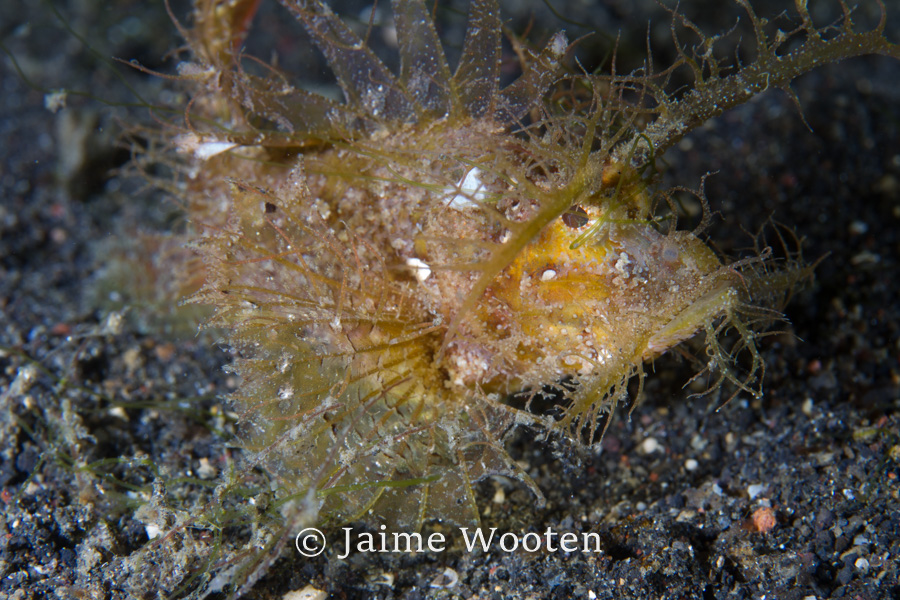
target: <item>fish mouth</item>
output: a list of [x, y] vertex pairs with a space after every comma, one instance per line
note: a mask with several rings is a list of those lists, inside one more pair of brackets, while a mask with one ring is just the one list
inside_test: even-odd
[[641, 360], [650, 360], [662, 355], [671, 348], [692, 337], [706, 326], [729, 312], [738, 302], [738, 294], [730, 282], [724, 281], [690, 304], [677, 314], [648, 340]]

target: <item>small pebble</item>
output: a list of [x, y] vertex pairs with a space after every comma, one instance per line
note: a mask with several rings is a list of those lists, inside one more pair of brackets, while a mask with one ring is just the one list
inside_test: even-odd
[[862, 235], [868, 231], [868, 225], [864, 222], [859, 220], [855, 220], [850, 223], [849, 230], [850, 233], [856, 235]]
[[217, 472], [216, 468], [210, 463], [209, 459], [204, 457], [199, 460], [200, 464], [197, 470], [197, 474], [200, 479], [207, 480], [214, 478], [216, 476]]
[[863, 251], [851, 257], [850, 262], [852, 265], [857, 266], [865, 264], [875, 264], [879, 263], [881, 259], [881, 255], [866, 250]]
[[129, 419], [127, 414], [124, 408], [120, 406], [114, 406], [108, 410], [108, 414], [115, 417], [127, 422]]
[[773, 529], [776, 524], [776, 517], [774, 511], [771, 507], [763, 507], [756, 510], [751, 517], [752, 528], [756, 531], [761, 533], [765, 533]]
[[301, 590], [290, 591], [282, 596], [282, 600], [325, 600], [328, 596], [327, 592], [318, 589], [310, 585], [308, 585]]
[[663, 449], [663, 448], [659, 441], [652, 437], [648, 437], [643, 440], [639, 447], [639, 451], [643, 454], [651, 454], [659, 451]]
[[807, 397], [801, 405], [801, 409], [804, 415], [808, 416], [812, 416], [813, 412], [813, 408], [814, 404], [812, 398]]
[[763, 493], [767, 490], [767, 486], [764, 484], [753, 484], [747, 487], [747, 491], [749, 498], [752, 500]]
[[145, 525], [145, 529], [148, 539], [153, 540], [161, 535], [162, 531], [156, 524], [152, 523]]
[[450, 588], [455, 586], [459, 582], [459, 577], [456, 571], [449, 567], [446, 567], [441, 574], [434, 578], [429, 586], [432, 588]]

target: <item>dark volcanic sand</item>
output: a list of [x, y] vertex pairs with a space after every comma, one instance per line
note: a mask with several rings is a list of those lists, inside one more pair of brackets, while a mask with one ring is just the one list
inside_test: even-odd
[[[900, 276], [900, 64], [881, 57], [827, 67], [800, 79], [795, 86], [810, 132], [787, 95], [772, 91], [714, 121], [667, 156], [666, 183], [695, 187], [712, 170], [705, 189], [716, 214], [709, 236], [726, 252], [738, 252], [770, 218], [795, 230], [810, 261], [823, 256], [813, 283], [787, 306], [785, 332], [760, 341], [767, 366], [764, 398], [756, 402], [743, 394], [715, 413], [724, 397], [688, 398], [681, 386], [694, 373], [689, 363], [670, 357], [658, 360], [632, 417], [617, 415], [598, 455], [557, 457], [553, 447], [523, 435], [512, 449], [548, 496], [548, 506], [536, 512], [528, 491], [500, 479], [480, 484], [483, 525], [504, 532], [598, 532], [602, 553], [465, 551], [457, 531], [444, 530], [451, 543], [445, 553], [355, 555], [339, 560], [340, 545], [309, 561], [289, 549], [247, 597], [275, 598], [309, 584], [338, 598], [899, 598], [900, 537], [900, 363]], [[169, 332], [182, 318], [159, 316], [166, 305], [132, 308], [120, 322], [101, 279], [113, 252], [126, 252], [135, 230], [164, 230], [179, 219], [159, 192], [140, 192], [141, 182], [109, 174], [129, 160], [115, 145], [116, 119], [148, 118], [146, 109], [111, 108], [70, 94], [67, 108], [53, 115], [5, 59], [0, 69], [0, 348], [0, 502], [0, 598], [117, 598], [167, 596], [197, 564], [196, 554], [155, 556], [158, 566], [134, 560], [147, 538], [147, 527], [133, 512], [154, 490], [151, 463], [160, 469], [169, 494], [188, 504], [210, 491], [197, 483], [173, 483], [175, 477], [203, 478], [225, 469], [230, 421], [222, 417], [224, 395], [234, 383], [221, 368], [229, 359], [212, 336]], [[66, 31], [42, 2], [4, 6], [0, 35], [29, 78], [48, 88], [73, 87], [111, 101], [134, 101], [128, 90]], [[151, 68], [172, 69], [161, 57], [179, 42], [161, 4], [71, 2], [59, 8], [76, 31], [87, 32], [99, 55], [135, 58]], [[665, 45], [667, 16], [652, 5], [644, 13], [621, 1], [594, 8], [572, 1], [572, 20], [625, 29], [623, 55], [642, 51], [647, 18], [654, 18], [654, 48]], [[120, 67], [128, 82], [152, 102], [162, 102], [166, 82]], [[682, 2], [685, 12], [723, 29], [729, 27], [738, 11], [704, 12], [705, 2]], [[586, 30], [560, 23], [537, 1], [530, 9], [550, 28], [566, 27], [573, 40]], [[889, 37], [898, 38], [900, 6], [890, 1]], [[262, 14], [259, 27], [279, 27], [279, 12]], [[212, 542], [197, 531], [197, 555]]]

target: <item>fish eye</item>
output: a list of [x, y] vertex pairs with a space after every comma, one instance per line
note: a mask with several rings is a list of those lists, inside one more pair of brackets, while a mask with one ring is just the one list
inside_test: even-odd
[[586, 225], [589, 219], [586, 211], [578, 205], [574, 205], [567, 212], [562, 215], [563, 223], [568, 227], [574, 229], [578, 229]]
[[666, 245], [663, 249], [661, 255], [662, 259], [666, 262], [671, 263], [678, 261], [679, 257], [679, 253], [677, 248], [672, 245]]

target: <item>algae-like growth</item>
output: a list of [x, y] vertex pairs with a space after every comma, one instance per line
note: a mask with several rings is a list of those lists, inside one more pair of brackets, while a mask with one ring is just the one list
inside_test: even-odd
[[[899, 54], [884, 36], [884, 19], [870, 30], [857, 30], [850, 11], [835, 25], [818, 28], [804, 5], [798, 5], [792, 30], [775, 29], [742, 2], [756, 57], [738, 68], [718, 53], [718, 37], [706, 37], [676, 10], [672, 17], [678, 60], [658, 74], [649, 65], [627, 75], [588, 75], [565, 63], [571, 47], [562, 32], [550, 37], [539, 52], [520, 46], [521, 75], [500, 87], [502, 24], [496, 2], [472, 1], [459, 64], [451, 71], [426, 4], [409, 0], [392, 4], [401, 66], [394, 75], [340, 17], [320, 2], [285, 2], [326, 58], [344, 95], [340, 103], [293, 86], [288, 76], [239, 52], [257, 3], [197, 4], [187, 37], [193, 55], [178, 68], [195, 93], [187, 112], [191, 128], [173, 139], [189, 165], [184, 194], [208, 267], [208, 282], [192, 301], [215, 307], [212, 325], [224, 328], [241, 355], [235, 366], [243, 381], [233, 400], [243, 421], [245, 450], [277, 476], [301, 513], [340, 521], [367, 518], [415, 529], [431, 519], [467, 524], [478, 520], [471, 484], [495, 474], [521, 479], [542, 502], [542, 494], [506, 454], [506, 438], [521, 425], [595, 442], [602, 433], [604, 417], [627, 396], [629, 379], [644, 380], [644, 365], [702, 330], [706, 335], [708, 368], [751, 394], [762, 370], [753, 322], [773, 292], [788, 291], [811, 270], [795, 261], [778, 264], [762, 256], [733, 263], [717, 254], [693, 232], [678, 229], [676, 205], [655, 188], [654, 162], [693, 128], [771, 87], [789, 90], [790, 81], [818, 65], [862, 54]], [[670, 81], [680, 68], [692, 75], [691, 89], [671, 91]], [[550, 410], [533, 410], [533, 397], [556, 396]], [[512, 394], [529, 397], [521, 407], [505, 400]], [[699, 38], [689, 43], [677, 39], [685, 29]], [[720, 341], [730, 329], [738, 335], [727, 347]], [[746, 373], [736, 365], [740, 354], [748, 355]]]
[[[242, 445], [249, 460], [274, 474], [286, 524], [365, 520], [413, 530], [430, 521], [470, 525], [479, 523], [473, 484], [495, 474], [522, 480], [543, 504], [543, 494], [506, 453], [507, 438], [521, 425], [595, 444], [633, 377], [643, 384], [644, 365], [702, 331], [706, 334], [707, 369], [752, 395], [764, 367], [756, 347], [756, 323], [771, 295], [789, 291], [811, 270], [791, 257], [779, 264], [763, 255], [735, 262], [716, 254], [695, 232], [678, 229], [676, 204], [655, 186], [655, 163], [690, 130], [771, 87], [788, 90], [792, 79], [821, 64], [872, 52], [898, 56], [898, 49], [884, 38], [884, 19], [869, 30], [857, 30], [850, 11], [835, 25], [819, 28], [801, 3], [791, 30], [774, 29], [743, 2], [755, 57], [738, 67], [718, 53], [718, 37], [706, 37], [677, 11], [672, 15], [677, 62], [656, 74], [649, 64], [625, 76], [578, 73], [565, 34], [556, 33], [534, 52], [518, 41], [521, 75], [500, 86], [502, 28], [498, 4], [487, 0], [472, 1], [459, 63], [451, 70], [425, 2], [400, 0], [392, 3], [401, 66], [395, 75], [342, 19], [318, 1], [284, 3], [325, 57], [343, 93], [342, 103], [302, 90], [280, 71], [240, 53], [257, 2], [197, 3], [187, 38], [192, 54], [178, 69], [195, 94], [186, 111], [189, 128], [172, 139], [187, 164], [183, 195], [208, 268], [206, 283], [191, 301], [215, 307], [211, 325], [223, 328], [240, 355], [234, 365], [243, 382], [232, 399], [242, 423]], [[671, 80], [681, 68], [693, 77], [689, 90], [672, 90]], [[536, 409], [535, 397], [553, 397], [552, 406]], [[688, 43], [677, 37], [687, 29], [699, 39]]]

